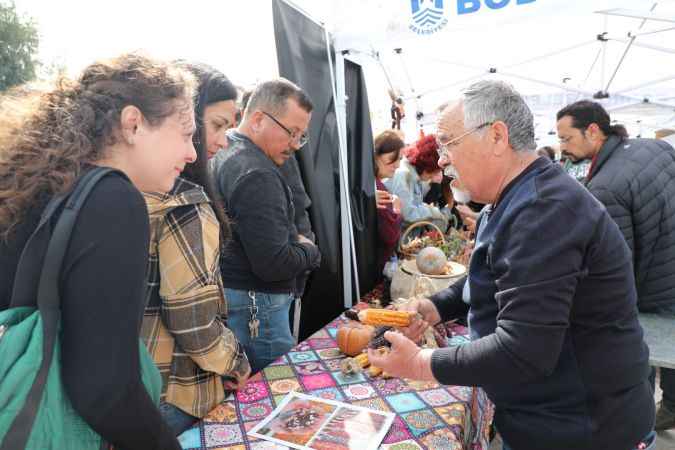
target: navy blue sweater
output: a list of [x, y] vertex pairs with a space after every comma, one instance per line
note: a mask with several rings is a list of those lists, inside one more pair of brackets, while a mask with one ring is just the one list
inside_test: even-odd
[[497, 204], [486, 209], [480, 218], [475, 248], [470, 263], [469, 276], [432, 298], [445, 321], [468, 310], [472, 342], [462, 346], [436, 350], [431, 358], [434, 377], [445, 384], [482, 386], [496, 406], [495, 424], [506, 442], [516, 450], [567, 449], [631, 449], [653, 428], [654, 402], [648, 383], [648, 352], [637, 316], [635, 283], [629, 250], [617, 226], [600, 203], [577, 182], [548, 160], [540, 157], [507, 186]]

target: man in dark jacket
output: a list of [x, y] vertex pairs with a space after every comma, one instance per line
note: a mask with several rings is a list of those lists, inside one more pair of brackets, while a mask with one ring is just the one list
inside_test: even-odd
[[[591, 159], [591, 167], [585, 181], [586, 186], [593, 195], [604, 204], [612, 218], [618, 224], [631, 251], [640, 311], [669, 315], [675, 322], [675, 151], [667, 142], [653, 139], [628, 139], [624, 129], [619, 125], [610, 126], [610, 116], [599, 103], [588, 101], [580, 101], [563, 108], [557, 115], [557, 127], [563, 153], [576, 160]], [[661, 369], [661, 383], [663, 398], [658, 410], [655, 429], [662, 430], [675, 427], [675, 370]]]
[[221, 152], [214, 164], [214, 175], [227, 212], [233, 222], [233, 235], [221, 257], [221, 271], [230, 313], [228, 324], [245, 348], [254, 371], [261, 369], [289, 350], [294, 344], [289, 322], [289, 308], [295, 297], [296, 278], [319, 266], [321, 253], [312, 241], [299, 233], [295, 223], [295, 208], [291, 191], [279, 168], [308, 141], [306, 133], [311, 115], [312, 105], [305, 93], [287, 80], [280, 79], [261, 83], [255, 90], [244, 113], [243, 121], [233, 136], [232, 147], [226, 152]]
[[[305, 189], [298, 162], [295, 157], [291, 157], [285, 163], [280, 166], [280, 172], [291, 189], [295, 212], [294, 222], [299, 234], [316, 243], [316, 237], [312, 229], [308, 211], [311, 204], [311, 200]], [[293, 334], [296, 341], [299, 339], [299, 325], [301, 313], [301, 304], [302, 298], [310, 273], [311, 272], [307, 272], [296, 279], [295, 298], [295, 308], [291, 310], [290, 319], [293, 324]], [[250, 90], [245, 92], [242, 96], [240, 109], [244, 111], [253, 92]], [[237, 138], [230, 132], [227, 137], [230, 143]]]
[[[496, 406], [494, 424], [505, 442], [504, 449], [527, 450], [630, 450], [653, 440], [654, 403], [649, 383], [648, 351], [637, 316], [635, 283], [630, 265], [630, 252], [617, 227], [600, 203], [557, 165], [535, 154], [533, 116], [521, 96], [509, 85], [496, 81], [481, 81], [468, 88], [462, 100], [443, 108], [436, 132], [441, 146], [439, 165], [445, 167], [451, 164], [474, 201], [488, 204], [479, 217], [474, 250], [470, 261], [468, 276], [429, 299], [416, 300], [407, 307], [422, 314], [424, 321], [417, 320], [401, 334], [385, 333], [393, 347], [386, 357], [370, 352], [371, 363], [396, 376], [482, 387]], [[426, 326], [468, 313], [472, 341], [464, 345], [438, 349], [420, 349], [414, 342]]]

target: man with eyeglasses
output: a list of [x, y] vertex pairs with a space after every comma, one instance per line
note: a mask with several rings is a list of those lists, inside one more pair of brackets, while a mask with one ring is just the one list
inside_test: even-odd
[[227, 213], [232, 220], [232, 239], [225, 244], [221, 259], [221, 271], [229, 313], [228, 324], [244, 347], [254, 372], [260, 370], [288, 351], [295, 344], [289, 322], [289, 309], [295, 297], [296, 279], [320, 265], [320, 251], [311, 240], [299, 234], [295, 224], [295, 207], [292, 193], [280, 170], [281, 166], [308, 142], [307, 130], [313, 106], [307, 95], [297, 86], [284, 78], [261, 83], [254, 91], [245, 109], [242, 121], [232, 138], [232, 146], [218, 157], [213, 166], [214, 176]]
[[[630, 450], [654, 444], [654, 404], [648, 380], [648, 352], [637, 317], [636, 295], [628, 246], [606, 210], [578, 183], [547, 158], [536, 156], [532, 113], [521, 96], [510, 85], [497, 81], [481, 81], [469, 87], [461, 99], [442, 108], [437, 128], [441, 167], [452, 165], [466, 191], [474, 200], [488, 204], [478, 219], [476, 239], [467, 276], [429, 299], [415, 300], [406, 307], [422, 315], [401, 333], [389, 332], [384, 335], [393, 345], [385, 357], [369, 350], [370, 362], [395, 376], [436, 381], [449, 385], [481, 386], [495, 405], [495, 425], [504, 442], [504, 450]], [[472, 342], [463, 345], [438, 349], [420, 349], [416, 344], [427, 326], [468, 314]]]

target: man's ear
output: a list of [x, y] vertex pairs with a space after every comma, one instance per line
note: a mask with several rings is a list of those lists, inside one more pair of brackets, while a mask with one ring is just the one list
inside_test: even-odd
[[143, 116], [141, 111], [135, 106], [129, 105], [124, 107], [120, 115], [121, 132], [124, 140], [128, 145], [134, 145], [136, 137], [143, 124]]
[[496, 156], [503, 156], [509, 147], [509, 137], [508, 128], [504, 122], [500, 121], [495, 121], [495, 123], [490, 126], [487, 133], [491, 144], [493, 145], [493, 154]]
[[590, 123], [586, 130], [589, 137], [593, 139], [597, 139], [600, 135], [601, 130], [600, 129], [597, 123]]
[[257, 110], [252, 112], [249, 116], [248, 121], [253, 132], [258, 133], [261, 129], [263, 125], [262, 122], [265, 116], [260, 110]]

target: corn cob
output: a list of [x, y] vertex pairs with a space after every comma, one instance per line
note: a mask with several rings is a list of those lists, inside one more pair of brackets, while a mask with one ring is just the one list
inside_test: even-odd
[[373, 336], [368, 344], [368, 348], [372, 348], [375, 349], [381, 347], [391, 347], [391, 343], [384, 338], [384, 333], [387, 331], [392, 330], [392, 327], [388, 326], [380, 326], [376, 327]]
[[371, 364], [366, 353], [362, 353], [353, 358], [357, 364], [359, 364], [360, 367], [364, 368]]
[[345, 311], [345, 317], [351, 320], [359, 321], [360, 320], [358, 316], [358, 311], [352, 308]]
[[360, 311], [358, 315], [361, 322], [370, 325], [379, 325], [401, 327], [405, 327], [410, 325], [414, 312], [380, 309], [376, 309], [371, 308]]
[[393, 376], [387, 372], [384, 372], [383, 370], [382, 377], [384, 379], [388, 379], [393, 378]]
[[373, 377], [375, 377], [379, 375], [383, 372], [383, 369], [380, 368], [373, 365], [371, 365], [368, 371], [370, 376]]
[[340, 362], [340, 366], [341, 370], [344, 375], [351, 375], [362, 372], [362, 367], [359, 362], [357, 362], [355, 358], [347, 358]]

